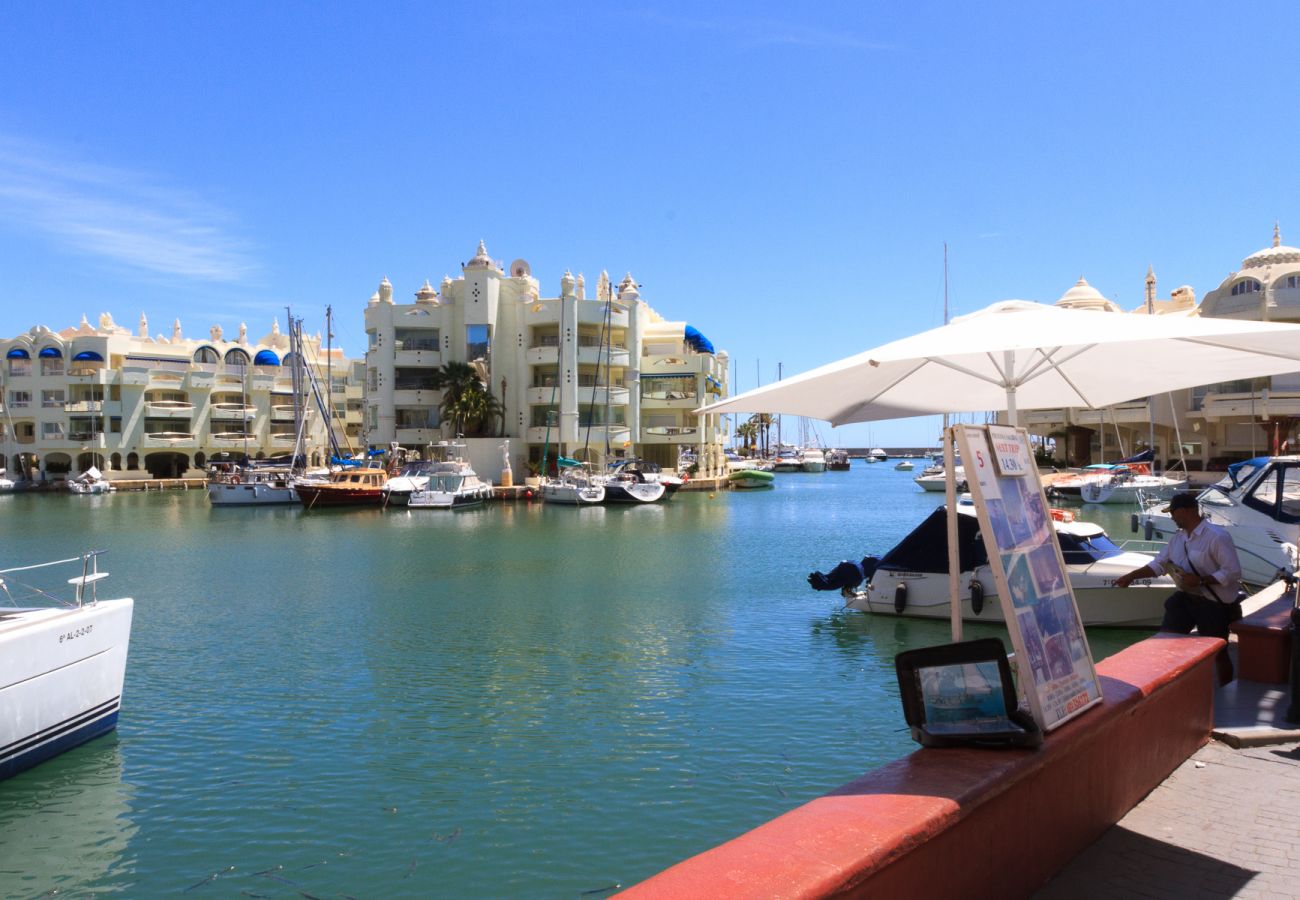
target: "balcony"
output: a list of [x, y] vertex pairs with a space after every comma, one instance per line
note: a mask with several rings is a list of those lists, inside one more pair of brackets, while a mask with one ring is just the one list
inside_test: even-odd
[[1300, 416], [1300, 394], [1293, 392], [1281, 393], [1271, 391], [1266, 401], [1260, 394], [1243, 393], [1207, 394], [1203, 400], [1201, 413], [1209, 422], [1231, 417], [1250, 417], [1257, 418]]
[[188, 419], [192, 416], [194, 409], [193, 404], [186, 401], [172, 401], [149, 401], [145, 403], [147, 415], [158, 418], [183, 418]]
[[107, 447], [107, 441], [104, 432], [100, 431], [71, 431], [67, 433], [67, 439], [72, 442], [87, 449], [95, 448], [102, 449]]
[[[585, 324], [599, 326], [605, 323], [606, 308], [604, 302], [590, 301], [577, 303], [577, 319], [580, 324]], [[610, 313], [609, 326], [616, 329], [628, 327], [628, 312], [615, 307]]]
[[580, 404], [591, 404], [598, 407], [607, 406], [626, 406], [630, 400], [630, 392], [627, 388], [617, 385], [607, 388], [603, 386], [579, 385], [577, 389], [577, 396]]
[[528, 348], [525, 354], [525, 361], [531, 365], [548, 365], [553, 366], [558, 365], [559, 346], [547, 346], [543, 345]]
[[219, 403], [211, 405], [211, 420], [230, 421], [250, 421], [256, 417], [257, 411], [255, 407], [236, 403]]
[[64, 406], [65, 411], [69, 413], [102, 413], [104, 404], [103, 401], [91, 400], [68, 401]]
[[171, 388], [180, 388], [186, 380], [186, 372], [166, 369], [150, 369], [148, 377], [148, 386]]
[[273, 421], [284, 420], [293, 420], [295, 415], [294, 408], [292, 405], [278, 404], [273, 404], [271, 408], [270, 416]]
[[210, 390], [215, 386], [217, 379], [216, 371], [190, 371], [188, 375], [187, 383], [189, 388], [200, 390]]
[[255, 442], [255, 437], [251, 434], [246, 434], [242, 432], [234, 432], [227, 431], [223, 432], [214, 432], [209, 435], [208, 439], [208, 443], [214, 446], [225, 448], [225, 447], [240, 446], [248, 442]]
[[641, 442], [647, 444], [672, 444], [694, 441], [700, 432], [697, 426], [642, 426], [641, 431]]
[[292, 447], [296, 441], [296, 434], [291, 432], [272, 432], [269, 437], [272, 445], [276, 447]]
[[411, 428], [398, 426], [395, 432], [395, 438], [399, 444], [410, 447], [418, 447], [431, 443], [435, 443], [443, 439], [439, 428]]
[[701, 405], [698, 396], [695, 392], [677, 391], [645, 391], [641, 397], [642, 409], [695, 409]]
[[394, 367], [421, 367], [436, 368], [442, 366], [442, 354], [436, 350], [397, 350], [394, 355]]
[[191, 432], [179, 432], [167, 431], [165, 432], [146, 432], [143, 436], [142, 444], [146, 447], [172, 447], [195, 446], [195, 435]]
[[394, 406], [425, 407], [432, 408], [437, 406], [442, 392], [429, 389], [418, 390], [414, 389], [399, 389], [394, 391]]
[[1101, 428], [1112, 423], [1123, 424], [1149, 424], [1151, 420], [1151, 410], [1147, 400], [1122, 404], [1100, 409], [1076, 408], [1071, 410], [1073, 424], [1090, 427]]
[[582, 364], [618, 367], [627, 367], [630, 363], [630, 355], [627, 349], [619, 347], [607, 348], [600, 346], [579, 346], [577, 356], [578, 363]]
[[1020, 424], [1028, 429], [1062, 427], [1069, 424], [1068, 410], [1061, 408], [1056, 409], [1024, 410], [1018, 412]]
[[67, 403], [61, 399], [42, 399], [41, 406], [44, 409], [66, 409]]

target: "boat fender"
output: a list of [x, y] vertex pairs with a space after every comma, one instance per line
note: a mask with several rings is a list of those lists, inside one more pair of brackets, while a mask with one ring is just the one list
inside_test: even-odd
[[1139, 529], [1139, 517], [1137, 513], [1132, 513], [1130, 516], [1130, 528], [1132, 533], [1138, 533]]
[[894, 609], [897, 614], [901, 614], [905, 609], [907, 601], [907, 585], [900, 582], [896, 587], [894, 601]]
[[1152, 521], [1149, 518], [1144, 524], [1144, 528], [1143, 532], [1145, 540], [1150, 541], [1153, 539], [1154, 526]]
[[970, 583], [970, 597], [972, 612], [976, 615], [980, 615], [984, 607], [984, 598], [985, 596], [983, 584], [977, 579], [972, 579]]

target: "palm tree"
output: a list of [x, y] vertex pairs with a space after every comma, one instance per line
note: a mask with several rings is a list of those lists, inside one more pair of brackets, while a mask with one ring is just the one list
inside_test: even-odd
[[759, 433], [759, 426], [751, 420], [738, 425], [736, 429], [737, 434], [742, 438], [743, 444], [742, 448], [747, 455], [752, 455], [755, 442]]
[[774, 422], [772, 415], [767, 413], [759, 413], [751, 416], [747, 424], [752, 423], [757, 427], [761, 448], [761, 456], [767, 457], [770, 447], [770, 430]]
[[434, 387], [443, 391], [443, 397], [438, 409], [443, 420], [451, 422], [454, 433], [481, 436], [496, 420], [504, 418], [504, 409], [501, 403], [490, 391], [481, 379], [480, 370], [471, 364], [460, 362], [448, 362], [434, 373]]

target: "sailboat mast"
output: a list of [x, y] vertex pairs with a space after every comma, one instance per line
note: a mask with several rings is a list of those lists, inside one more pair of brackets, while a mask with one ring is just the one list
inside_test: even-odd
[[[945, 326], [949, 324], [949, 284], [948, 261], [948, 250], [946, 240], [943, 244], [944, 299], [943, 314], [943, 323]], [[946, 436], [949, 426], [949, 414], [944, 412], [942, 424], [942, 433]]]

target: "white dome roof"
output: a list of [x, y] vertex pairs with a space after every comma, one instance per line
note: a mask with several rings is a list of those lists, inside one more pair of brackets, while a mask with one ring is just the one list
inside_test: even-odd
[[1081, 276], [1077, 283], [1064, 293], [1058, 300], [1055, 305], [1059, 307], [1086, 309], [1109, 309], [1113, 307], [1113, 303], [1106, 298]]
[[1300, 249], [1280, 245], [1280, 227], [1275, 224], [1273, 240], [1272, 245], [1249, 256], [1243, 261], [1242, 269], [1257, 268], [1286, 263], [1300, 263]]

